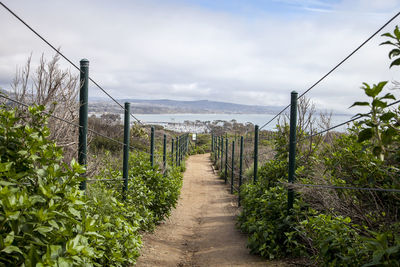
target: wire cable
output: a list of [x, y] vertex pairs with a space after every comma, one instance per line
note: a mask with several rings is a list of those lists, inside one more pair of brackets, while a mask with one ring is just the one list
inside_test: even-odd
[[400, 12], [399, 12], [395, 15], [384, 24], [375, 32], [369, 37], [360, 45], [347, 56], [334, 67], [329, 71], [321, 78], [316, 82], [309, 88], [304, 92], [296, 99], [298, 99], [302, 97], [306, 94], [322, 81], [340, 66], [352, 56], [366, 44], [374, 37], [383, 29], [390, 23], [400, 15]]
[[356, 190], [360, 190], [385, 192], [389, 192], [400, 193], [400, 189], [393, 189], [373, 188], [358, 187], [348, 186], [335, 186], [331, 185], [311, 184], [291, 183], [287, 183], [279, 182], [282, 184], [288, 187], [289, 188], [294, 189], [297, 187], [309, 187], [325, 189], [337, 189]]
[[[330, 70], [316, 82], [310, 87], [301, 94], [299, 95], [297, 99], [299, 99], [309, 92], [311, 90], [321, 82], [339, 67], [357, 52], [383, 29], [390, 23], [400, 15], [400, 12], [399, 12], [390, 19], [382, 26], [375, 32], [370, 36], [361, 44], [348, 55], [341, 61]], [[290, 107], [291, 105], [289, 104], [270, 120], [268, 122], [261, 126], [259, 130], [263, 129], [266, 126], [270, 123], [286, 110], [286, 109]]]
[[[23, 24], [32, 32], [50, 47], [58, 54], [74, 67], [76, 69], [80, 72], [81, 72], [80, 68], [75, 64], [67, 57], [62, 53], [54, 46], [35, 30], [20, 17], [3, 3], [1, 1], [0, 4], [2, 6], [11, 14], [18, 20]], [[94, 84], [104, 93], [112, 100], [124, 110], [125, 110], [124, 106], [121, 104], [104, 89], [93, 79], [89, 76], [89, 80]], [[142, 125], [143, 125], [143, 123], [133, 115], [131, 114], [130, 114], [132, 117]]]
[[266, 126], [274, 120], [284, 112], [285, 110], [291, 106], [291, 104], [288, 105], [284, 108], [271, 119], [260, 127], [259, 130], [263, 129]]
[[[79, 128], [83, 127], [81, 126], [80, 125], [62, 118], [54, 115], [46, 111], [43, 111], [41, 112], [53, 118], [66, 123], [72, 126]], [[88, 128], [88, 131], [94, 134], [102, 137], [108, 139], [108, 140], [119, 144], [123, 146], [125, 146], [126, 145], [122, 142], [109, 137], [96, 131], [92, 129]], [[25, 107], [28, 108], [29, 106], [27, 104], [17, 100], [11, 98], [3, 94], [0, 94], [0, 97], [4, 98], [10, 101]], [[130, 146], [131, 149], [137, 149], [134, 147]], [[140, 151], [143, 152], [148, 153], [145, 151]]]
[[[297, 141], [299, 142], [303, 141], [307, 139], [311, 138], [329, 131], [339, 127], [347, 124], [348, 123], [355, 121], [363, 117], [363, 115], [357, 115], [351, 119], [344, 122], [336, 125], [329, 128], [316, 133], [305, 137]], [[392, 106], [396, 104], [400, 103], [400, 100], [398, 100], [393, 102], [386, 106], [388, 107]], [[370, 114], [372, 112], [370, 112], [366, 114]]]

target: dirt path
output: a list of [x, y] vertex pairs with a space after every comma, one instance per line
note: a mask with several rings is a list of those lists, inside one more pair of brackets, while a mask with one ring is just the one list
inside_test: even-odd
[[159, 226], [153, 234], [149, 234], [144, 237], [144, 246], [141, 251], [141, 255], [136, 266], [255, 266], [286, 266], [281, 263], [269, 262], [269, 263], [257, 256], [251, 255], [246, 247], [246, 237], [235, 228], [235, 218], [237, 211], [236, 198], [229, 194], [227, 186], [213, 174], [208, 154], [191, 156], [186, 163], [187, 170], [184, 174], [183, 186], [180, 199], [176, 208], [166, 222]]

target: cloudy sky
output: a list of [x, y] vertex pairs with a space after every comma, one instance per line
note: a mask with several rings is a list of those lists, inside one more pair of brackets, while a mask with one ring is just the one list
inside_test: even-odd
[[[198, 100], [204, 99], [245, 104], [272, 105], [286, 105], [289, 101], [290, 91], [295, 90], [302, 93], [400, 10], [400, 0], [189, 0], [139, 0], [101, 1], [73, 0], [65, 1], [43, 0], [39, 1], [17, 0], [6, 0], [2, 2], [15, 12], [78, 65], [81, 58], [90, 59], [90, 75], [112, 95], [119, 98]], [[399, 69], [389, 70], [388, 47], [378, 45], [385, 39], [377, 36], [353, 57], [313, 90], [308, 95], [320, 109], [346, 110], [355, 101], [365, 99], [359, 88], [363, 82], [376, 83], [382, 80], [399, 80]], [[47, 46], [0, 6], [0, 86], [8, 89], [17, 67], [22, 66], [31, 52], [35, 65], [43, 52], [49, 59], [53, 53]], [[90, 96], [104, 96], [92, 85], [90, 89]], [[395, 25], [400, 23], [399, 17], [382, 32], [392, 31]], [[62, 67], [69, 68], [68, 64], [63, 62]]]

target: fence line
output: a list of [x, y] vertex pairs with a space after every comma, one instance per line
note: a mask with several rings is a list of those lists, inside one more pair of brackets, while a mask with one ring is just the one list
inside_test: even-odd
[[[23, 24], [32, 32], [44, 42], [58, 54], [74, 67], [76, 69], [81, 73], [82, 72], [80, 68], [75, 64], [67, 57], [57, 49], [48, 41], [43, 37], [19, 16], [4, 4], [4, 3], [0, 2], [1, 7], [2, 6], [11, 14], [18, 20]], [[113, 97], [103, 88], [93, 79], [89, 76], [89, 80], [94, 84], [114, 102], [124, 110], [126, 109]], [[139, 124], [143, 125], [143, 123], [132, 114], [130, 114], [132, 118], [134, 118]]]
[[312, 184], [292, 183], [287, 183], [279, 182], [289, 188], [294, 189], [302, 187], [311, 187], [321, 189], [333, 189], [337, 190], [338, 189], [357, 190], [364, 191], [362, 190], [370, 191], [389, 192], [400, 193], [400, 189], [394, 189], [374, 188], [357, 187], [349, 186], [338, 186], [330, 185], [316, 184]]
[[[78, 128], [83, 128], [80, 125], [75, 123], [59, 117], [52, 114], [46, 111], [43, 111], [41, 112], [53, 118]], [[92, 129], [88, 128], [88, 132], [89, 131], [94, 134], [102, 137], [107, 139], [108, 140], [124, 146], [126, 145], [122, 142], [109, 137], [96, 131]], [[13, 99], [3, 94], [0, 94], [0, 97], [6, 99], [15, 103], [19, 105], [23, 106], [27, 108], [29, 107], [29, 105], [20, 101]], [[137, 149], [136, 147], [130, 146], [131, 149]], [[149, 152], [143, 151], [140, 152], [148, 153]]]
[[[324, 133], [341, 126], [359, 119], [363, 117], [363, 115], [357, 115], [353, 118], [347, 121], [328, 128], [324, 130], [298, 140], [296, 140], [297, 104], [298, 97], [296, 92], [292, 92], [292, 101], [290, 105], [291, 109], [290, 120], [290, 139], [288, 148], [289, 156], [289, 179], [288, 183], [280, 183], [288, 187], [288, 209], [292, 209], [294, 194], [293, 190], [300, 187], [312, 187], [318, 189], [351, 190], [377, 191], [382, 192], [400, 193], [400, 189], [367, 188], [363, 187], [326, 185], [316, 184], [310, 184], [294, 183], [295, 157], [296, 152], [295, 150], [296, 144], [304, 140]], [[230, 156], [228, 142], [229, 140], [227, 136], [216, 136], [212, 133], [211, 144], [212, 158], [214, 158], [214, 165], [221, 159], [220, 169], [222, 178], [231, 185], [231, 194], [235, 189], [239, 194], [238, 205], [240, 205], [240, 187], [243, 178], [250, 180], [250, 178], [243, 175], [241, 169], [238, 173], [233, 166], [235, 158], [234, 153]], [[259, 140], [257, 135], [259, 127], [255, 125], [255, 132], [253, 156], [253, 163], [256, 167], [260, 156], [270, 152], [258, 153]], [[240, 177], [238, 188], [234, 184], [234, 176], [236, 175]], [[258, 168], [254, 167], [253, 179], [253, 183], [255, 183]], [[385, 108], [393, 106], [400, 103], [400, 99], [387, 105]], [[232, 176], [230, 181], [228, 181], [228, 168]], [[241, 153], [238, 160], [243, 161], [243, 154]], [[235, 141], [232, 141], [232, 148], [235, 148]], [[232, 160], [232, 164], [228, 163], [229, 159]], [[243, 135], [240, 140], [244, 140]], [[243, 151], [243, 147], [241, 147], [241, 152]]]
[[[324, 75], [316, 82], [302, 93], [302, 94], [299, 95], [297, 99], [299, 99], [309, 92], [327, 77], [332, 73], [345, 62], [357, 52], [366, 44], [373, 38], [389, 24], [400, 15], [400, 12], [396, 14], [385, 23], [376, 31], [371, 35], [355, 49], [341, 61], [330, 70]], [[271, 119], [260, 127], [260, 131], [262, 129], [270, 123], [280, 115], [288, 108], [290, 107], [290, 104], [289, 104]]]

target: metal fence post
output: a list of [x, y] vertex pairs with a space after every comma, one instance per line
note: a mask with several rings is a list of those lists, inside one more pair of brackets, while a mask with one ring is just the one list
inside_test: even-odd
[[178, 137], [176, 137], [176, 141], [175, 143], [176, 147], [175, 156], [175, 162], [176, 166], [179, 166], [178, 157], [178, 155], [179, 151], [178, 153], [179, 148], [178, 148], [179, 146]]
[[125, 101], [124, 120], [124, 138], [123, 159], [123, 179], [124, 183], [123, 190], [123, 199], [125, 200], [128, 189], [128, 185], [129, 167], [129, 156], [130, 128], [130, 103], [126, 102]]
[[[293, 183], [294, 181], [296, 153], [296, 134], [297, 112], [297, 95], [298, 95], [296, 91], [292, 91], [291, 93], [291, 97], [290, 120], [290, 127], [289, 150], [289, 154], [288, 177], [288, 181], [289, 183]], [[294, 197], [294, 193], [293, 189], [289, 189], [288, 192], [288, 209], [289, 213], [290, 211], [293, 207]]]
[[242, 205], [241, 204], [240, 189], [241, 191], [242, 180], [243, 162], [243, 154], [244, 144], [244, 140], [243, 136], [241, 136], [240, 141], [240, 149], [239, 166], [239, 178], [238, 197], [238, 206]]
[[214, 136], [215, 135], [211, 134], [211, 152], [214, 152]]
[[171, 138], [171, 164], [174, 165], [174, 138]]
[[217, 148], [218, 150], [217, 146], [216, 140], [217, 142], [217, 140], [215, 136], [214, 137], [214, 166], [216, 164], [217, 158]]
[[181, 136], [179, 136], [178, 141], [178, 166], [180, 166], [181, 162], [181, 142], [182, 144], [181, 140]]
[[166, 162], [167, 160], [166, 156], [167, 152], [167, 138], [166, 134], [164, 134], [163, 143], [163, 169], [165, 173], [167, 162]]
[[226, 136], [225, 145], [225, 176], [224, 174], [225, 183], [227, 183], [227, 177], [228, 161], [228, 150], [229, 146], [228, 145], [229, 141], [227, 137]]
[[221, 136], [221, 155], [220, 159], [221, 165], [220, 169], [222, 173], [223, 168], [223, 164], [224, 150], [224, 138], [225, 137]]
[[[78, 156], [78, 163], [83, 166], [87, 167], [87, 143], [88, 121], [88, 95], [89, 61], [86, 59], [82, 59], [80, 62], [80, 89], [79, 102], [80, 106], [79, 111], [79, 133]], [[85, 180], [80, 183], [80, 190], [86, 190], [86, 172], [82, 176], [85, 176]]]
[[254, 183], [257, 182], [258, 170], [258, 151], [259, 133], [259, 126], [257, 125], [255, 125], [255, 129], [254, 144]]
[[233, 194], [234, 185], [233, 187], [234, 181], [234, 163], [235, 147], [235, 141], [232, 141], [232, 160], [231, 164], [232, 162], [231, 169], [232, 173], [231, 174], [231, 194]]
[[220, 159], [221, 145], [221, 136], [219, 136], [217, 142], [218, 140], [218, 145], [217, 150], [218, 148], [217, 155], [218, 156], [217, 159]]
[[150, 157], [151, 167], [155, 166], [154, 165], [154, 138], [155, 132], [154, 134], [155, 130], [153, 125], [151, 128], [151, 134], [150, 151]]

